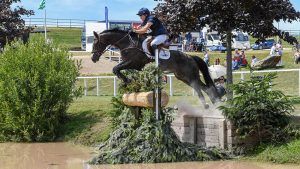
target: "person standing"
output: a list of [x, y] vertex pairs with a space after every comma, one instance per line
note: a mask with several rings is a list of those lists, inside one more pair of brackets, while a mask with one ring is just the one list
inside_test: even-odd
[[273, 45], [270, 50], [270, 56], [276, 56], [276, 43], [273, 43]]
[[208, 65], [206, 66], [210, 66], [210, 59], [207, 51], [205, 49], [204, 54], [204, 62]]
[[276, 48], [278, 52], [279, 57], [280, 55], [280, 60], [277, 65], [278, 66], [282, 66], [283, 65], [282, 58], [283, 53], [283, 49], [280, 39], [276, 45]]
[[255, 63], [259, 61], [254, 54], [252, 57], [251, 65], [252, 67], [256, 64]]

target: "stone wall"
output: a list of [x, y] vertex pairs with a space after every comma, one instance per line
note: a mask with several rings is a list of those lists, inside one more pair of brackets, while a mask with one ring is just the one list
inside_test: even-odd
[[[192, 114], [184, 112], [187, 110], [179, 110], [179, 114], [172, 123], [172, 127], [182, 142], [187, 142], [197, 144], [203, 146], [210, 147], [215, 146], [223, 149], [227, 149], [231, 150], [232, 147], [238, 143], [238, 139], [235, 137], [233, 127], [229, 120], [225, 119], [221, 113], [212, 115], [208, 114], [198, 114], [194, 113]], [[252, 145], [259, 140], [254, 138], [249, 138], [242, 143], [245, 144]], [[300, 128], [300, 116], [292, 116], [292, 123], [297, 124]]]

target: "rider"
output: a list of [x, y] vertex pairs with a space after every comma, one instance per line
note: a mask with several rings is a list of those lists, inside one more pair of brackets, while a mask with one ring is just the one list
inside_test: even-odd
[[[150, 11], [146, 8], [142, 8], [138, 11], [137, 15], [139, 15], [142, 21], [142, 24], [137, 28], [139, 29], [133, 29], [133, 32], [135, 32], [139, 34], [143, 34], [147, 33], [155, 38], [153, 40], [150, 44], [153, 50], [157, 49], [157, 46], [165, 42], [168, 38], [168, 33], [167, 31], [160, 20], [156, 17], [152, 15], [150, 15]], [[148, 39], [152, 37], [148, 37], [142, 44], [147, 43]]]

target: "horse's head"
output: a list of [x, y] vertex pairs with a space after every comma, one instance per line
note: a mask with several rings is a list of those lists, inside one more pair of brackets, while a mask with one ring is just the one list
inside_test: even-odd
[[91, 58], [94, 63], [98, 61], [99, 61], [99, 59], [103, 53], [104, 53], [106, 48], [109, 44], [107, 44], [102, 41], [101, 40], [99, 35], [95, 32], [92, 33], [94, 33], [94, 37], [92, 56]]

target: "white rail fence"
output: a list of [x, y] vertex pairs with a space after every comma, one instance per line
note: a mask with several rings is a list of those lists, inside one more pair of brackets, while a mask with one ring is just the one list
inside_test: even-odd
[[[118, 78], [115, 76], [90, 76], [86, 77], [78, 77], [78, 80], [83, 80], [84, 95], [87, 96], [91, 94], [88, 94], [89, 89], [89, 85], [94, 86], [92, 87], [96, 90], [93, 95], [99, 96], [103, 95], [103, 94], [103, 92], [111, 92], [107, 94], [104, 94], [105, 95], [111, 95], [116, 96], [118, 91]], [[286, 90], [290, 87], [295, 88], [292, 95], [296, 95], [300, 96], [300, 69], [284, 69], [282, 70], [265, 70], [252, 72], [255, 74], [259, 74], [260, 75], [264, 73], [272, 73], [270, 72], [285, 73], [283, 72], [291, 73], [293, 72], [297, 74], [298, 72], [298, 85], [296, 84], [289, 84], [289, 82], [283, 81], [276, 81], [276, 84], [284, 83], [288, 83], [286, 87], [282, 90]], [[168, 76], [167, 74], [168, 82], [167, 87], [169, 91], [169, 96], [174, 96], [174, 92], [175, 88], [174, 83], [174, 76], [173, 74], [169, 74]], [[100, 91], [101, 86], [100, 81], [104, 79], [111, 80], [111, 81], [107, 82], [106, 87], [111, 87], [114, 89], [108, 91]], [[240, 74], [240, 79], [238, 80], [245, 80], [247, 75], [250, 75], [250, 71], [239, 71], [237, 72], [233, 72], [233, 74]], [[191, 92], [191, 95], [195, 95], [194, 89], [190, 88]], [[297, 81], [297, 76], [296, 74], [296, 79], [288, 79]], [[277, 77], [282, 77], [279, 73]], [[88, 80], [93, 80], [93, 82], [88, 82]], [[298, 93], [294, 92], [298, 90]], [[94, 84], [92, 83], [96, 83], [96, 85]], [[181, 84], [180, 87], [182, 87]], [[236, 80], [238, 79], [233, 79]]]

